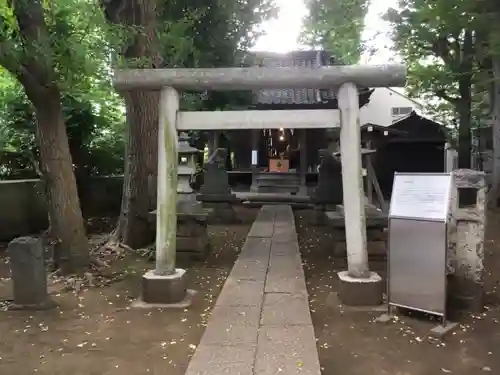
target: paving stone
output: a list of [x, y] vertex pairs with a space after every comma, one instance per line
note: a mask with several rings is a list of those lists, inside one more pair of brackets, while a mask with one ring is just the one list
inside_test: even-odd
[[300, 374], [303, 375], [320, 375], [320, 368], [313, 326], [311, 324], [300, 326], [281, 326], [271, 327], [267, 326], [260, 329], [259, 333], [254, 371], [254, 375], [265, 375], [282, 373], [288, 375]]
[[295, 277], [284, 277], [278, 273], [268, 273], [267, 276], [265, 286], [265, 293], [278, 293], [301, 294], [307, 294], [307, 290], [305, 281], [303, 275]]
[[225, 363], [209, 364], [191, 360], [191, 361], [185, 375], [253, 375], [253, 366], [245, 363]]
[[248, 237], [245, 242], [243, 246], [238, 259], [268, 259], [271, 247], [271, 239], [269, 238], [252, 237]]
[[266, 277], [268, 266], [268, 258], [266, 261], [260, 260], [241, 260], [241, 259], [236, 262], [231, 271], [229, 277], [235, 280], [252, 280], [257, 281], [264, 282]]
[[[255, 345], [248, 345], [246, 344], [230, 346], [224, 345], [208, 345], [200, 344], [197, 348], [190, 362], [186, 375], [199, 375], [242, 374], [252, 374], [252, 372], [244, 372], [244, 366], [252, 369], [256, 350]], [[227, 372], [231, 370], [235, 372]]]
[[206, 345], [238, 345], [243, 344], [256, 345], [259, 326], [257, 325], [233, 325], [226, 321], [218, 320], [209, 323], [205, 331], [201, 340], [201, 344]]
[[261, 316], [261, 325], [304, 325], [311, 324], [311, 319], [308, 300], [307, 296], [303, 294], [267, 293], [264, 296], [264, 301]]
[[263, 297], [262, 296], [264, 292], [264, 282], [253, 280], [237, 280], [232, 278], [228, 278], [216, 302], [216, 305], [239, 306], [261, 306]]
[[300, 255], [299, 247], [297, 241], [283, 242], [275, 242], [273, 236], [273, 240], [270, 251], [272, 255]]
[[215, 306], [212, 310], [209, 321], [209, 325], [212, 323], [217, 323], [220, 321], [224, 321], [232, 325], [244, 325], [255, 326], [259, 325], [261, 310], [260, 306]]
[[261, 237], [268, 238], [272, 237], [274, 230], [272, 222], [261, 222], [255, 221], [247, 237], [247, 238], [256, 237]]
[[284, 256], [271, 256], [269, 262], [269, 269], [268, 273], [275, 273], [284, 277], [304, 277], [303, 268], [299, 256]]

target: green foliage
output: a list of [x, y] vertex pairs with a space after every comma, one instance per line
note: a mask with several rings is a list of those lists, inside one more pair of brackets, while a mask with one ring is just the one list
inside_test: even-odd
[[[63, 103], [63, 112], [67, 129], [70, 148], [74, 160], [75, 170], [84, 171], [85, 175], [106, 175], [123, 173], [124, 138], [123, 129], [124, 120], [116, 98], [112, 97], [105, 101], [101, 97], [90, 100], [89, 95], [79, 96], [72, 94], [64, 94], [62, 99]], [[15, 80], [0, 73], [0, 102], [0, 178], [37, 178], [38, 150], [35, 140], [35, 119], [33, 106]]]
[[354, 64], [358, 62], [363, 49], [361, 39], [361, 35], [364, 28], [364, 19], [366, 15], [370, 1], [368, 0], [308, 0], [306, 2], [309, 12], [304, 24], [304, 30], [301, 36], [301, 42], [307, 45], [321, 48], [328, 51], [339, 61], [345, 64]]
[[[51, 81], [56, 82], [61, 92], [70, 147], [77, 174], [96, 175], [123, 173], [124, 137], [124, 107], [121, 98], [115, 94], [110, 82], [112, 66], [149, 67], [152, 63], [151, 58], [123, 60], [124, 52], [131, 41], [146, 32], [140, 27], [107, 22], [105, 13], [100, 11], [97, 0], [59, 0], [43, 1], [45, 22], [47, 26], [48, 43], [27, 44], [21, 35], [9, 0], [0, 0], [0, 178], [36, 177], [38, 153], [35, 138], [35, 122], [33, 108], [18, 81], [20, 70], [26, 62], [43, 57], [56, 71]], [[258, 26], [262, 21], [276, 15], [272, 0], [175, 0], [164, 2], [155, 30], [159, 43], [161, 58], [160, 67], [216, 67], [241, 65], [243, 53], [251, 47], [261, 32]], [[232, 95], [208, 93], [183, 93], [182, 110], [222, 109], [247, 107], [252, 100], [247, 93]], [[200, 146], [206, 141], [205, 135], [193, 132], [192, 138]]]

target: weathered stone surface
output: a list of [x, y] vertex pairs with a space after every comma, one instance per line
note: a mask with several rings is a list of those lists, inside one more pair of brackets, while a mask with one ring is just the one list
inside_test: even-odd
[[221, 201], [211, 201], [207, 198], [200, 198], [203, 200], [203, 204], [204, 208], [211, 210], [208, 217], [208, 222], [211, 224], [227, 224], [238, 223], [239, 221], [235, 209], [234, 211], [233, 203], [229, 202]]
[[241, 363], [226, 363], [228, 362], [220, 363], [204, 363], [197, 359], [193, 358], [185, 374], [188, 375], [254, 375], [253, 370], [253, 364]]
[[249, 231], [248, 237], [254, 237], [269, 238], [273, 236], [274, 231], [273, 222], [258, 222], [253, 225], [250, 232]]
[[30, 237], [21, 237], [15, 239], [9, 243], [8, 248], [10, 259], [12, 278], [14, 303], [16, 308], [33, 309], [46, 309], [54, 306], [48, 295], [47, 288], [47, 279], [44, 258], [44, 250], [42, 241], [38, 239]]
[[247, 237], [246, 241], [242, 248], [239, 258], [239, 260], [246, 259], [254, 259], [254, 260], [263, 258], [268, 259], [269, 257], [269, 253], [271, 245], [271, 238], [253, 237]]
[[236, 280], [252, 280], [261, 282], [265, 282], [268, 267], [268, 263], [267, 258], [265, 261], [257, 260], [251, 260], [238, 260], [233, 267], [229, 276], [229, 278]]
[[300, 257], [298, 242], [297, 241], [281, 242], [280, 241], [276, 242], [274, 237], [273, 235], [273, 240], [271, 248], [271, 255], [274, 256], [283, 255], [288, 256], [286, 255], [298, 256]]
[[[449, 237], [447, 253], [448, 257], [447, 272], [452, 275], [449, 279], [450, 302], [453, 307], [474, 312], [480, 311], [483, 307], [485, 261], [484, 252], [485, 227], [486, 219], [486, 197], [487, 189], [484, 172], [464, 169], [453, 171], [455, 187], [452, 191], [451, 198], [452, 213], [449, 228]], [[475, 199], [472, 205], [465, 205], [460, 202], [460, 189], [467, 189], [469, 193], [475, 194]]]
[[304, 325], [311, 324], [311, 318], [309, 308], [308, 299], [306, 295], [300, 294], [272, 293], [265, 293], [261, 317], [261, 325]]
[[282, 276], [277, 273], [268, 273], [266, 280], [265, 289], [265, 293], [278, 293], [301, 294], [307, 294], [307, 290], [303, 274], [295, 277]]
[[264, 282], [251, 280], [236, 280], [228, 277], [215, 306], [220, 306], [224, 305], [229, 306], [260, 306], [262, 303], [262, 296], [264, 288]]
[[203, 336], [203, 344], [208, 345], [240, 345], [242, 344], [257, 345], [257, 338], [258, 326], [242, 325], [234, 325], [227, 322], [218, 320], [219, 321], [212, 321], [207, 327]]
[[266, 326], [262, 327], [259, 333], [257, 350], [254, 373], [256, 375], [283, 374], [320, 375], [320, 369], [313, 326], [309, 324], [300, 326], [278, 326], [274, 327]]
[[379, 275], [371, 271], [370, 277], [361, 279], [351, 278], [346, 270], [338, 273], [339, 279], [340, 280], [338, 297], [342, 304], [349, 306], [375, 306], [383, 304], [383, 293], [385, 289], [385, 283]]
[[232, 325], [240, 325], [258, 326], [260, 318], [261, 310], [261, 306], [238, 306], [216, 305], [212, 310], [209, 321], [209, 324], [222, 321]]
[[188, 368], [186, 374], [198, 374], [205, 369], [205, 374], [211, 374], [215, 375], [220, 373], [214, 371], [216, 367], [224, 365], [225, 368], [229, 365], [243, 364], [252, 368], [255, 354], [255, 345], [244, 344], [238, 345], [208, 345], [201, 343], [197, 348]]
[[187, 284], [185, 274], [185, 270], [177, 268], [175, 273], [171, 275], [157, 275], [152, 271], [148, 271], [142, 278], [142, 299], [145, 303], [156, 304], [168, 304], [177, 303], [182, 301], [186, 298]]

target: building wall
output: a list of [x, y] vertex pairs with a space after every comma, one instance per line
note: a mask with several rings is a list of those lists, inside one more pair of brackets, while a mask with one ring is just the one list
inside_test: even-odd
[[370, 98], [369, 103], [362, 107], [361, 110], [360, 119], [361, 125], [368, 123], [384, 126], [388, 126], [393, 122], [407, 115], [413, 110], [420, 112], [422, 107], [414, 101], [406, 97], [400, 89], [376, 88]]

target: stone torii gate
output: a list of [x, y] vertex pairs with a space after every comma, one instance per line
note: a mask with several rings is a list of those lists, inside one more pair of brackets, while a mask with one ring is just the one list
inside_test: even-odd
[[[364, 199], [362, 176], [359, 108], [357, 87], [403, 87], [406, 79], [406, 68], [402, 65], [357, 66], [330, 66], [313, 69], [292, 67], [268, 67], [196, 69], [152, 69], [115, 71], [114, 84], [118, 91], [149, 90], [161, 90], [159, 127], [156, 253], [156, 268], [143, 276], [143, 298], [145, 303], [164, 304], [180, 302], [186, 295], [185, 271], [175, 267], [176, 235], [177, 167], [178, 163], [177, 136], [178, 131], [195, 130], [221, 130], [289, 128], [298, 129], [340, 127], [343, 194], [348, 262], [348, 271], [338, 274], [344, 284], [356, 287], [380, 283], [380, 277], [368, 269]], [[296, 89], [307, 87], [325, 89], [338, 88], [338, 110], [265, 110], [184, 112], [179, 110], [179, 90], [202, 91], [249, 91], [263, 89], [285, 88]]]

